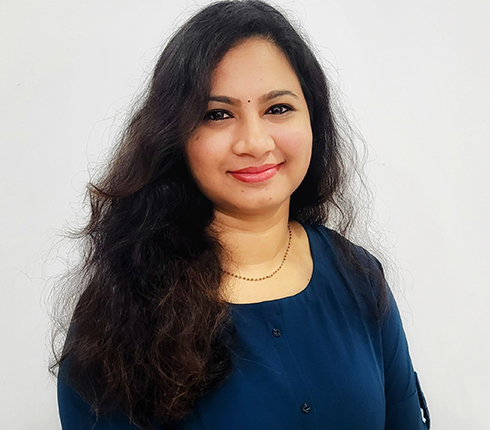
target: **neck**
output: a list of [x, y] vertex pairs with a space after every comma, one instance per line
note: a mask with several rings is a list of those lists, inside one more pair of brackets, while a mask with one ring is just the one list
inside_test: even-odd
[[287, 204], [272, 213], [259, 215], [238, 216], [216, 210], [214, 219], [211, 228], [226, 252], [223, 263], [226, 269], [230, 272], [252, 277], [261, 277], [276, 269], [282, 260], [289, 241], [288, 223], [289, 213], [289, 206]]

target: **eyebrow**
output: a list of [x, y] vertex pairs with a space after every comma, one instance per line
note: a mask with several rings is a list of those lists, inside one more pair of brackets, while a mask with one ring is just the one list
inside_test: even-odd
[[[297, 99], [300, 99], [295, 93], [289, 90], [273, 90], [268, 93], [263, 95], [259, 98], [259, 102], [263, 103], [285, 95], [291, 96]], [[216, 95], [209, 97], [209, 101], [213, 101], [222, 103], [230, 105], [239, 105], [241, 104], [240, 100], [232, 97]]]
[[289, 90], [273, 90], [267, 94], [260, 97], [259, 100], [261, 102], [269, 101], [279, 97], [281, 96], [288, 95], [293, 97], [297, 99], [299, 99], [299, 97], [293, 92]]

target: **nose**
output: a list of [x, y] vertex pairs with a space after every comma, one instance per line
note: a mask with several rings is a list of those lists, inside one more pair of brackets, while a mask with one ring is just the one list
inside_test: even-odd
[[243, 117], [238, 126], [236, 139], [233, 148], [233, 152], [237, 155], [248, 155], [259, 158], [265, 154], [270, 152], [275, 148], [275, 143], [263, 119], [258, 114], [254, 114]]

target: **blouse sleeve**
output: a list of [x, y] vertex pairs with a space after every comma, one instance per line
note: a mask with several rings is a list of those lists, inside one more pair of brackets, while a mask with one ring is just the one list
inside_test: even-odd
[[128, 417], [123, 414], [111, 414], [97, 417], [92, 408], [66, 380], [62, 365], [58, 379], [58, 405], [60, 418], [63, 430], [138, 430], [138, 427], [130, 423]]
[[384, 361], [386, 407], [386, 430], [425, 430], [430, 428], [430, 420], [428, 408], [416, 374], [413, 369], [409, 353], [408, 346], [398, 308], [390, 290], [389, 293], [389, 310], [382, 323], [383, 363]]

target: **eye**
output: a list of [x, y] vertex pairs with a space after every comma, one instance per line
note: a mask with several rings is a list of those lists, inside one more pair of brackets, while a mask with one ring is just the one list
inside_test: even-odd
[[219, 121], [233, 117], [228, 112], [221, 110], [213, 110], [208, 112], [207, 112], [204, 117], [205, 122], [206, 121]]
[[275, 105], [269, 108], [266, 113], [268, 113], [274, 115], [281, 115], [286, 113], [287, 112], [292, 110], [292, 107], [288, 105], [284, 105], [280, 104], [282, 105]]

